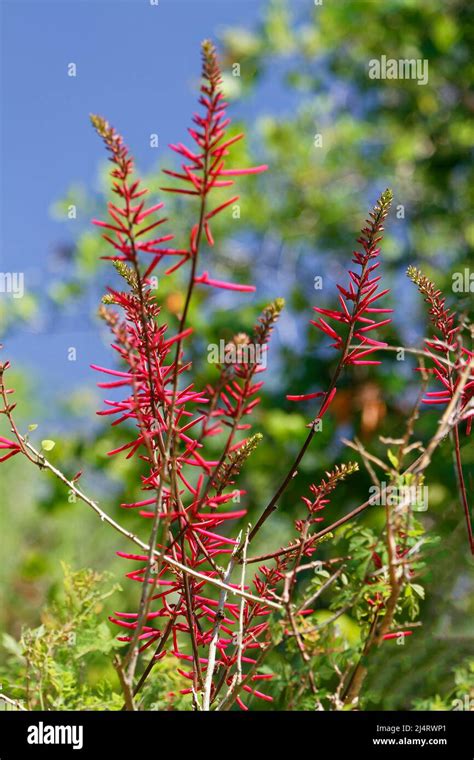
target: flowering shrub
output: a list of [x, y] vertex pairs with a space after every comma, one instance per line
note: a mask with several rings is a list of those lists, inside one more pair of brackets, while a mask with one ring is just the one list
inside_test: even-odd
[[[284, 547], [269, 546], [267, 553], [252, 557], [252, 541], [275, 511], [315, 437], [327, 420], [342, 375], [359, 366], [377, 366], [389, 344], [381, 339], [390, 319], [379, 269], [384, 226], [393, 199], [390, 189], [382, 193], [362, 228], [346, 283], [337, 285], [338, 308], [313, 307], [318, 317], [311, 323], [330, 340], [338, 355], [329, 385], [323, 390], [286, 397], [311, 409], [306, 440], [254, 525], [246, 524], [246, 509], [233, 507], [246, 493], [237, 483], [247, 460], [262, 442], [262, 433], [252, 431], [252, 413], [258, 403], [271, 333], [285, 305], [278, 297], [262, 311], [251, 334], [239, 333], [217, 369], [214, 384], [197, 388], [187, 346], [194, 329], [188, 320], [189, 306], [197, 286], [252, 293], [250, 284], [220, 281], [201, 266], [202, 247], [214, 248], [213, 219], [239, 200], [227, 192], [239, 176], [264, 172], [268, 167], [232, 168], [232, 145], [244, 135], [229, 136], [221, 76], [213, 44], [205, 42], [202, 49], [203, 62], [200, 107], [190, 131], [193, 149], [181, 144], [170, 146], [183, 160], [181, 171], [165, 170], [173, 184], [162, 191], [188, 196], [196, 219], [187, 232], [187, 248], [174, 247], [168, 220], [158, 215], [164, 203], [147, 205], [146, 190], [134, 174], [133, 160], [120, 134], [101, 116], [92, 116], [92, 123], [110, 155], [112, 190], [118, 200], [109, 203], [107, 221], [96, 221], [110, 247], [107, 255], [121, 279], [121, 287], [109, 288], [100, 309], [119, 359], [118, 368], [92, 367], [106, 377], [98, 386], [110, 393], [99, 413], [124, 429], [124, 443], [107, 454], [140, 460], [142, 499], [120, 505], [138, 514], [134, 533], [111, 518], [79, 486], [80, 474], [69, 479], [47, 459], [49, 440], [38, 450], [16, 426], [11, 392], [3, 382], [10, 363], [0, 367], [0, 393], [13, 436], [0, 438], [1, 463], [18, 454], [51, 473], [122, 536], [139, 547], [133, 553], [121, 547], [118, 553], [131, 568], [126, 574], [139, 588], [136, 610], [117, 610], [110, 618], [127, 653], [114, 658], [126, 710], [151, 706], [155, 671], [172, 663], [178, 686], [165, 697], [169, 706], [191, 705], [196, 710], [224, 710], [275, 701], [289, 709], [341, 709], [360, 705], [371, 652], [393, 639], [402, 643], [412, 635], [424, 588], [417, 582], [424, 569], [426, 547], [435, 538], [426, 534], [417, 516], [412, 491], [423, 486], [424, 474], [440, 441], [451, 433], [470, 549], [474, 551], [468, 499], [461, 458], [460, 436], [471, 432], [474, 354], [464, 345], [468, 330], [432, 283], [412, 267], [408, 273], [428, 302], [431, 319], [438, 335], [427, 341], [420, 370], [424, 387], [432, 375], [443, 389], [423, 392], [400, 439], [388, 441], [386, 461], [371, 455], [358, 440], [350, 442], [379, 494], [387, 477], [392, 498], [370, 499], [332, 522], [330, 505], [339, 484], [359, 470], [359, 464], [348, 460], [321, 474], [295, 507], [294, 539]], [[156, 272], [167, 278], [187, 264], [190, 273], [178, 326], [173, 330], [151, 282]], [[425, 446], [414, 439], [415, 423], [422, 403], [445, 405], [436, 434]], [[383, 526], [379, 531], [359, 525], [356, 518], [376, 503], [383, 507]], [[357, 635], [346, 636], [338, 625], [349, 610], [358, 623]], [[337, 548], [334, 558], [318, 558], [318, 547], [324, 541]], [[323, 594], [331, 614], [321, 617], [319, 601]], [[269, 653], [279, 655], [272, 670], [267, 664]], [[219, 440], [220, 456], [212, 455]]]

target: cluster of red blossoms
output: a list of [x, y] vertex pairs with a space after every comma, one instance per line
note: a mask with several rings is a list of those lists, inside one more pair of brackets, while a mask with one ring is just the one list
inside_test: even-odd
[[[238, 333], [228, 345], [232, 359], [225, 355], [217, 366], [217, 380], [202, 390], [190, 378], [191, 362], [185, 360], [185, 342], [194, 330], [188, 324], [189, 307], [196, 285], [252, 293], [254, 286], [212, 279], [207, 271], [198, 272], [202, 244], [215, 245], [211, 220], [237, 202], [240, 196], [223, 197], [237, 176], [264, 172], [266, 165], [242, 169], [227, 168], [227, 158], [243, 134], [229, 135], [222, 80], [213, 44], [204, 42], [200, 112], [194, 115], [192, 150], [181, 143], [170, 147], [182, 158], [181, 171], [165, 170], [175, 183], [161, 190], [191, 197], [196, 204], [196, 222], [190, 226], [186, 249], [173, 247], [173, 235], [160, 230], [168, 220], [157, 215], [164, 203], [147, 204], [147, 191], [134, 176], [134, 162], [121, 136], [104, 118], [92, 115], [92, 123], [110, 153], [113, 202], [108, 203], [108, 221], [95, 221], [113, 252], [102, 258], [111, 260], [125, 287], [109, 288], [99, 312], [112, 334], [121, 369], [91, 366], [108, 377], [98, 386], [113, 392], [98, 415], [113, 418], [112, 426], [125, 425], [133, 437], [108, 455], [140, 458], [143, 468], [140, 499], [120, 506], [137, 512], [150, 529], [147, 545], [130, 535], [143, 549], [143, 553], [117, 552], [135, 566], [126, 576], [141, 586], [138, 611], [116, 611], [110, 620], [124, 632], [118, 638], [130, 644], [125, 664], [130, 666], [125, 684], [133, 691], [136, 656], [152, 646], [150, 666], [169, 654], [178, 661], [177, 672], [190, 683], [180, 693], [192, 695], [196, 707], [202, 694], [203, 709], [235, 702], [246, 711], [245, 695], [271, 701], [271, 697], [256, 687], [273, 676], [258, 671], [263, 656], [272, 643], [269, 617], [275, 607], [286, 612], [303, 658], [307, 662], [304, 646], [299, 640], [295, 618], [313, 613], [305, 604], [294, 612], [290, 601], [302, 557], [312, 557], [319, 539], [342, 521], [318, 533], [313, 530], [338, 483], [357, 469], [355, 463], [338, 466], [303, 498], [307, 513], [295, 520], [296, 538], [286, 548], [246, 561], [247, 546], [272, 511], [294, 475], [315, 431], [315, 424], [330, 408], [341, 372], [348, 366], [381, 364], [372, 355], [387, 344], [372, 337], [372, 332], [389, 324], [388, 310], [378, 303], [388, 291], [380, 289], [379, 246], [392, 198], [390, 189], [382, 193], [358, 239], [361, 250], [354, 251], [348, 285], [338, 285], [340, 310], [313, 307], [319, 318], [310, 322], [331, 339], [340, 357], [327, 390], [286, 397], [297, 402], [320, 398], [321, 404], [306, 441], [289, 473], [252, 530], [231, 539], [228, 524], [245, 517], [247, 510], [233, 507], [246, 492], [236, 487], [237, 477], [261, 439], [260, 434], [246, 436], [251, 427], [249, 417], [260, 401], [262, 358], [285, 302], [278, 298], [264, 309], [250, 334]], [[447, 404], [460, 394], [460, 414], [470, 428], [474, 393], [473, 356], [458, 340], [459, 326], [436, 287], [412, 267], [409, 273], [430, 305], [430, 317], [441, 336], [427, 342], [427, 352], [434, 365], [431, 370], [444, 389], [426, 394], [425, 403]], [[164, 275], [170, 275], [187, 263], [191, 264], [185, 300], [177, 328], [172, 334], [162, 317], [151, 277], [164, 261]], [[16, 430], [3, 378], [8, 363], [0, 366], [0, 386], [4, 409], [18, 441], [0, 437], [0, 463], [22, 452], [41, 467], [45, 461]], [[466, 493], [460, 460], [458, 464], [471, 545], [474, 550]], [[223, 439], [220, 458], [211, 455], [215, 436]], [[252, 579], [245, 577], [250, 564], [265, 560]], [[384, 639], [411, 635], [411, 631], [384, 634]], [[378, 594], [368, 604], [377, 608], [385, 604]], [[243, 567], [239, 583], [232, 579], [232, 570]], [[383, 564], [375, 551], [372, 557], [376, 570]], [[408, 549], [397, 551], [397, 559], [402, 559]], [[116, 398], [117, 389], [124, 389], [124, 398]]]
[[[135, 428], [135, 436], [108, 454], [114, 456], [138, 457], [146, 468], [141, 478], [142, 499], [120, 506], [137, 512], [150, 525], [148, 550], [140, 554], [119, 551], [118, 555], [138, 565], [126, 575], [142, 586], [138, 612], [118, 611], [109, 619], [125, 632], [118, 639], [130, 643], [129, 655], [153, 647], [152, 664], [169, 654], [178, 660], [178, 673], [190, 682], [180, 693], [203, 696], [208, 709], [223, 691], [245, 711], [245, 693], [269, 700], [273, 699], [255, 687], [272, 676], [258, 671], [261, 655], [271, 643], [269, 618], [276, 599], [289, 600], [301, 559], [313, 555], [319, 535], [311, 529], [323, 519], [320, 515], [329, 502], [328, 496], [358, 465], [351, 464], [337, 467], [303, 499], [307, 516], [294, 520], [297, 538], [286, 548], [269, 555], [250, 581], [243, 576], [238, 586], [231, 580], [232, 569], [241, 562], [249, 541], [277, 503], [274, 498], [250, 535], [229, 538], [228, 523], [245, 517], [246, 510], [228, 508], [246, 493], [235, 486], [237, 477], [262, 436], [243, 437], [252, 426], [247, 420], [260, 400], [262, 361], [274, 326], [285, 304], [278, 298], [264, 309], [251, 334], [238, 333], [228, 345], [232, 358], [217, 365], [218, 379], [203, 390], [187, 380], [192, 364], [184, 360], [184, 343], [193, 331], [186, 321], [194, 287], [201, 285], [246, 292], [255, 290], [251, 285], [219, 281], [197, 271], [202, 244], [214, 245], [212, 219], [239, 200], [239, 195], [214, 200], [214, 196], [233, 185], [235, 176], [261, 173], [267, 166], [242, 169], [225, 168], [232, 146], [245, 135], [229, 136], [221, 75], [212, 43], [203, 43], [203, 81], [199, 103], [204, 111], [194, 115], [194, 127], [189, 131], [195, 145], [192, 150], [182, 144], [170, 146], [184, 159], [181, 170], [164, 172], [177, 183], [162, 190], [196, 198], [196, 222], [191, 225], [187, 249], [173, 248], [173, 235], [160, 230], [168, 220], [157, 215], [164, 203], [146, 204], [147, 191], [134, 176], [134, 162], [121, 136], [101, 117], [92, 115], [92, 124], [110, 152], [112, 191], [117, 200], [108, 204], [109, 220], [96, 222], [114, 252], [107, 256], [127, 287], [109, 288], [100, 311], [113, 336], [112, 346], [121, 360], [121, 370], [91, 365], [109, 378], [98, 385], [114, 392], [98, 415], [114, 417], [112, 424]], [[375, 304], [389, 291], [379, 289], [380, 276], [375, 276], [384, 223], [393, 195], [387, 189], [374, 208], [358, 240], [362, 250], [353, 252], [353, 261], [361, 271], [350, 271], [348, 287], [338, 286], [340, 311], [314, 307], [320, 318], [311, 323], [334, 340], [340, 358], [327, 391], [287, 397], [297, 401], [322, 397], [317, 419], [323, 418], [335, 395], [338, 376], [346, 365], [379, 364], [368, 356], [386, 344], [367, 335], [391, 321], [377, 318], [392, 311]], [[152, 276], [163, 261], [171, 261], [164, 273], [169, 276], [189, 261], [190, 273], [185, 301], [177, 330], [170, 335], [152, 286]], [[1, 437], [2, 462], [22, 450], [21, 444]], [[216, 436], [225, 438], [219, 459], [209, 457], [206, 443]], [[211, 589], [216, 584], [241, 592], [237, 602], [230, 599], [224, 590], [216, 600]], [[308, 615], [314, 611], [303, 607], [293, 615]], [[126, 389], [125, 398], [116, 398], [116, 390]], [[332, 328], [325, 319], [333, 320], [339, 329]], [[227, 554], [226, 571], [220, 564]]]
[[474, 397], [474, 366], [469, 370], [468, 365], [474, 358], [474, 353], [465, 347], [459, 340], [461, 325], [458, 315], [446, 306], [446, 300], [441, 291], [424, 275], [414, 267], [409, 267], [407, 271], [408, 276], [417, 286], [429, 307], [429, 314], [430, 320], [437, 333], [430, 339], [425, 340], [426, 354], [434, 366], [422, 370], [429, 372], [442, 385], [442, 391], [428, 391], [422, 401], [426, 404], [448, 404], [454, 396], [461, 381], [464, 371], [468, 373], [461, 391], [460, 408], [459, 413], [461, 418], [466, 421], [467, 433], [471, 432], [473, 412], [469, 407], [471, 401]]
[[452, 405], [457, 405], [456, 416], [452, 429], [454, 452], [461, 501], [464, 511], [466, 525], [471, 552], [474, 556], [474, 534], [472, 524], [471, 513], [461, 458], [459, 429], [459, 425], [465, 421], [467, 435], [470, 435], [472, 429], [474, 389], [474, 353], [465, 347], [459, 337], [462, 325], [458, 315], [446, 306], [446, 297], [427, 277], [414, 267], [409, 267], [407, 271], [408, 276], [417, 286], [429, 307], [429, 318], [437, 333], [430, 339], [425, 339], [425, 354], [432, 366], [428, 368], [418, 368], [421, 372], [430, 374], [441, 384], [442, 390], [426, 392], [422, 402], [428, 405], [444, 405], [449, 410]]
[[[210, 699], [226, 684], [231, 690], [237, 668], [258, 663], [251, 650], [261, 650], [268, 634], [268, 619], [277, 584], [285, 577], [289, 561], [311, 555], [315, 548], [308, 532], [338, 480], [348, 474], [347, 467], [330, 474], [328, 481], [312, 488], [312, 499], [305, 499], [308, 517], [295, 523], [301, 539], [270, 567], [261, 566], [253, 582], [261, 602], [245, 598], [241, 604], [209, 597], [205, 579], [229, 580], [218, 563], [222, 555], [241, 558], [243, 543], [225, 535], [228, 522], [245, 516], [245, 510], [226, 510], [228, 503], [239, 501], [244, 492], [234, 487], [236, 477], [261, 436], [238, 437], [251, 426], [245, 420], [259, 402], [260, 383], [254, 377], [264, 369], [261, 361], [250, 360], [243, 349], [251, 345], [265, 351], [273, 327], [284, 305], [279, 298], [264, 310], [251, 335], [239, 334], [233, 338], [236, 360], [220, 364], [217, 383], [203, 392], [183, 379], [191, 366], [183, 360], [183, 342], [193, 330], [186, 323], [189, 302], [196, 284], [242, 291], [254, 290], [251, 286], [219, 281], [197, 271], [200, 250], [204, 238], [211, 247], [214, 243], [210, 220], [238, 200], [238, 195], [225, 199], [210, 209], [210, 194], [233, 185], [233, 176], [263, 172], [266, 166], [235, 170], [225, 168], [230, 149], [244, 134], [227, 137], [228, 118], [221, 88], [221, 77], [213, 44], [203, 43], [203, 82], [200, 99], [204, 114], [194, 114], [195, 127], [189, 130], [195, 144], [193, 151], [181, 144], [170, 146], [184, 159], [181, 172], [166, 170], [177, 183], [162, 190], [196, 197], [198, 221], [190, 229], [188, 250], [170, 248], [172, 235], [154, 236], [166, 219], [153, 220], [162, 203], [146, 207], [139, 180], [132, 180], [133, 162], [122, 139], [104, 119], [94, 116], [91, 121], [111, 154], [113, 189], [121, 203], [109, 203], [110, 221], [95, 222], [106, 230], [103, 237], [116, 250], [110, 258], [129, 288], [124, 292], [111, 288], [103, 302], [121, 307], [123, 315], [101, 308], [114, 337], [113, 347], [126, 365], [126, 372], [93, 367], [115, 378], [100, 387], [130, 389], [124, 400], [107, 399], [101, 415], [115, 416], [114, 425], [134, 421], [137, 430], [136, 437], [108, 454], [138, 455], [148, 467], [141, 484], [146, 498], [121, 506], [135, 510], [151, 523], [150, 545], [163, 553], [159, 562], [150, 554], [118, 553], [123, 557], [140, 565], [127, 576], [143, 585], [139, 612], [116, 612], [111, 621], [128, 632], [120, 638], [143, 650], [155, 645], [155, 660], [170, 652], [190, 668], [178, 670], [191, 683], [182, 693], [202, 693], [210, 661], [201, 655], [221, 631], [216, 641], [217, 657], [212, 665], [217, 685], [212, 685]], [[344, 339], [321, 317], [313, 324], [334, 339], [334, 346], [341, 350], [340, 365], [378, 363], [365, 358], [383, 345], [366, 334], [391, 320], [376, 321], [372, 316], [390, 311], [372, 306], [388, 291], [378, 291], [380, 277], [374, 277], [383, 226], [391, 201], [391, 191], [384, 192], [359, 240], [363, 251], [354, 253], [354, 263], [361, 267], [360, 273], [350, 272], [349, 288], [339, 287], [341, 312], [314, 307], [318, 313], [348, 326]], [[165, 256], [178, 258], [164, 273], [169, 275], [188, 261], [192, 263], [189, 284], [177, 334], [168, 337], [167, 325], [160, 322], [160, 310], [150, 286], [150, 277]], [[206, 439], [225, 434], [222, 456], [217, 461], [206, 457]], [[336, 391], [337, 372], [329, 391], [291, 398], [299, 400], [323, 395], [319, 418], [327, 411]], [[256, 671], [241, 689], [264, 699], [270, 699], [251, 684], [266, 677]], [[199, 578], [180, 571], [166, 561], [166, 556], [200, 574]], [[143, 254], [153, 257], [147, 266], [140, 265]], [[356, 349], [350, 346], [353, 339], [360, 343]], [[246, 709], [239, 696], [236, 702]]]
[[[182, 379], [191, 367], [183, 359], [183, 341], [193, 330], [186, 326], [187, 309], [194, 285], [201, 284], [242, 291], [254, 290], [250, 286], [216, 281], [196, 269], [203, 237], [213, 246], [211, 220], [239, 198], [235, 195], [212, 208], [208, 207], [212, 191], [233, 185], [232, 176], [261, 172], [267, 167], [233, 170], [225, 168], [231, 145], [244, 136], [225, 137], [228, 123], [214, 47], [206, 41], [203, 46], [203, 80], [200, 101], [205, 113], [193, 116], [197, 128], [189, 130], [196, 145], [193, 151], [181, 144], [171, 147], [186, 159], [181, 172], [165, 172], [189, 186], [162, 189], [198, 197], [198, 222], [191, 227], [188, 250], [170, 248], [171, 235], [154, 236], [166, 219], [153, 220], [162, 203], [146, 208], [139, 180], [132, 180], [133, 162], [121, 137], [104, 119], [93, 115], [92, 122], [111, 154], [113, 189], [121, 203], [109, 205], [110, 222], [95, 222], [106, 230], [104, 237], [116, 251], [110, 258], [129, 287], [125, 292], [111, 288], [103, 303], [121, 307], [122, 315], [102, 307], [101, 313], [114, 335], [113, 347], [126, 365], [125, 372], [93, 366], [114, 379], [98, 384], [105, 389], [129, 388], [124, 400], [106, 399], [106, 409], [98, 414], [115, 416], [114, 425], [134, 421], [136, 437], [108, 454], [140, 457], [148, 468], [141, 482], [146, 498], [122, 507], [135, 510], [152, 524], [152, 543], [170, 557], [205, 577], [223, 579], [223, 569], [217, 564], [222, 556], [234, 553], [239, 542], [220, 532], [229, 522], [245, 516], [245, 510], [226, 510], [228, 503], [239, 501], [243, 491], [228, 488], [258, 442], [258, 437], [236, 440], [237, 435], [251, 426], [244, 420], [259, 402], [257, 394], [262, 384], [253, 377], [264, 369], [258, 362], [245, 359], [220, 366], [217, 384], [203, 392]], [[155, 644], [157, 660], [169, 652], [192, 669], [178, 671], [192, 683], [183, 693], [202, 690], [208, 661], [195, 653], [209, 645], [217, 618], [224, 636], [218, 639], [217, 677], [230, 685], [237, 658], [242, 663], [256, 663], [248, 652], [260, 646], [259, 639], [267, 626], [262, 620], [271, 612], [269, 606], [246, 600], [244, 609], [227, 600], [218, 611], [218, 602], [207, 594], [206, 582], [179, 572], [165, 561], [152, 563], [149, 555], [118, 552], [121, 556], [140, 565], [127, 576], [144, 585], [139, 612], [117, 612], [111, 620], [128, 632], [120, 639], [133, 642], [135, 631], [142, 651]], [[191, 260], [191, 279], [178, 333], [168, 337], [167, 325], [160, 322], [160, 310], [150, 285], [150, 277], [164, 257], [177, 257], [178, 261], [166, 270], [167, 275]], [[265, 309], [254, 330], [253, 343], [264, 351], [271, 332], [284, 304], [280, 298]], [[227, 431], [227, 439], [220, 460], [209, 460], [204, 451], [206, 439]], [[243, 617], [243, 640], [236, 646], [236, 625]], [[268, 698], [246, 683], [242, 690]], [[235, 344], [251, 342], [249, 336], [235, 336]], [[142, 268], [141, 256], [152, 255], [150, 264]], [[260, 681], [264, 676], [256, 673], [251, 680]], [[192, 654], [187, 648], [190, 639]]]
[[[383, 224], [388, 214], [393, 196], [392, 191], [387, 189], [369, 214], [370, 216], [357, 241], [362, 247], [363, 251], [354, 251], [352, 262], [360, 267], [360, 272], [349, 271], [350, 282], [346, 288], [338, 283], [340, 310], [332, 310], [316, 306], [312, 308], [321, 316], [316, 320], [311, 320], [311, 324], [335, 341], [330, 345], [340, 353], [339, 361], [329, 388], [326, 392], [317, 391], [313, 393], [297, 395], [287, 395], [287, 399], [293, 401], [305, 401], [322, 396], [322, 402], [316, 419], [321, 419], [328, 409], [337, 391], [336, 384], [343, 367], [350, 365], [378, 365], [380, 361], [367, 358], [382, 347], [387, 347], [387, 343], [368, 337], [367, 333], [391, 323], [390, 317], [379, 321], [373, 316], [391, 313], [392, 309], [372, 305], [388, 293], [389, 289], [379, 290], [380, 276], [372, 276], [381, 263], [376, 260], [381, 250], [379, 245], [383, 236]], [[332, 327], [324, 317], [335, 321], [336, 325]], [[352, 340], [357, 341], [357, 345], [352, 345]]]
[[[386, 308], [375, 307], [372, 305], [389, 292], [387, 289], [379, 291], [380, 276], [372, 276], [380, 264], [376, 259], [381, 250], [378, 245], [382, 239], [383, 223], [388, 213], [392, 199], [392, 191], [386, 190], [373, 210], [358, 241], [364, 251], [354, 251], [352, 262], [360, 267], [360, 272], [349, 271], [350, 280], [348, 289], [338, 284], [340, 310], [330, 310], [319, 307], [312, 307], [321, 316], [311, 323], [334, 340], [333, 347], [343, 352], [342, 361], [343, 365], [378, 365], [381, 361], [366, 359], [379, 348], [388, 344], [368, 337], [368, 333], [390, 323], [390, 317], [377, 322], [373, 315], [384, 315], [394, 310]], [[338, 332], [325, 321], [325, 316], [348, 328], [345, 335]], [[351, 347], [352, 338], [360, 342], [356, 347]]]

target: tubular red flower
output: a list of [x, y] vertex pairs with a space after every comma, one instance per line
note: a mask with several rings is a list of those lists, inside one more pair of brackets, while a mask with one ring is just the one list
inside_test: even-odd
[[194, 282], [208, 285], [216, 288], [236, 291], [243, 292], [255, 292], [256, 289], [255, 286], [243, 285], [244, 284], [231, 283], [218, 280], [212, 279], [208, 276], [208, 272], [204, 272], [201, 276], [194, 278]]
[[386, 640], [397, 639], [401, 636], [402, 637], [406, 637], [412, 635], [413, 631], [409, 630], [411, 631], [402, 631], [390, 633], [383, 635], [383, 640]]

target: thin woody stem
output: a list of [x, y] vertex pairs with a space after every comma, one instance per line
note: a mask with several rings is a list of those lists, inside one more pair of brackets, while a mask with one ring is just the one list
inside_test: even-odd
[[474, 356], [464, 367], [460, 375], [459, 381], [451, 399], [438, 425], [438, 429], [435, 435], [431, 440], [420, 457], [407, 468], [406, 472], [417, 474], [425, 470], [429, 463], [434, 452], [443, 439], [458, 422], [456, 418], [456, 409], [460, 398], [465, 386], [469, 379], [471, 371], [474, 367]]
[[9, 697], [2, 693], [0, 693], [0, 701], [3, 701], [7, 705], [19, 711], [27, 712], [28, 710], [22, 704], [19, 700], [15, 700]]
[[[212, 691], [213, 679], [216, 661], [217, 646], [219, 641], [219, 636], [221, 624], [224, 617], [224, 613], [227, 596], [226, 590], [222, 589], [220, 595], [214, 624], [212, 632], [212, 637], [209, 645], [208, 656], [208, 661], [204, 686], [202, 709], [206, 712], [210, 710]], [[224, 578], [224, 583], [229, 584], [235, 564], [235, 557], [232, 556], [227, 568]]]
[[457, 424], [453, 429], [454, 449], [455, 463], [458, 480], [459, 490], [464, 512], [468, 537], [472, 554], [474, 555], [474, 544], [472, 526], [470, 514], [470, 508], [467, 496], [467, 492], [464, 477], [461, 457], [459, 432]]
[[[305, 543], [305, 548], [349, 521], [360, 514], [373, 504], [373, 498], [371, 498], [321, 531], [308, 537]], [[247, 559], [247, 564], [255, 563], [259, 563], [267, 560], [274, 559], [280, 556], [291, 553], [298, 549], [301, 543], [299, 540], [291, 545], [270, 553], [260, 555]]]
[[[405, 475], [410, 473], [421, 474], [429, 466], [433, 453], [451, 429], [455, 428], [458, 423], [453, 417], [459, 399], [470, 374], [471, 369], [474, 365], [474, 358], [464, 368], [461, 379], [446, 410], [439, 424], [438, 430], [420, 457], [401, 474]], [[306, 547], [359, 515], [374, 503], [372, 498], [359, 506], [319, 532], [309, 537], [306, 542]], [[299, 546], [299, 541], [291, 545], [270, 553], [248, 558], [247, 564], [269, 560], [295, 551]], [[474, 548], [471, 542], [472, 552]]]
[[[82, 501], [86, 504], [98, 515], [102, 522], [106, 523], [119, 533], [134, 543], [142, 549], [149, 551], [150, 547], [133, 533], [122, 526], [100, 508], [98, 504], [83, 492], [57, 468], [21, 436], [19, 437], [33, 456], [30, 461], [40, 469], [47, 469], [59, 480], [65, 485]], [[184, 565], [177, 560], [155, 549], [153, 553], [155, 557], [161, 559], [177, 570], [220, 589], [224, 588], [231, 594], [255, 602], [269, 606], [277, 610], [282, 610], [282, 605], [267, 599], [263, 600], [257, 596], [233, 586], [229, 586], [218, 580]]]

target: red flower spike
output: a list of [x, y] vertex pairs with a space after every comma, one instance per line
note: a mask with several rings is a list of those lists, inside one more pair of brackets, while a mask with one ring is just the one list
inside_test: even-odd
[[[161, 188], [168, 192], [200, 197], [203, 216], [203, 231], [210, 246], [214, 246], [214, 237], [210, 222], [218, 214], [239, 200], [239, 196], [235, 195], [210, 209], [209, 200], [211, 193], [222, 188], [232, 187], [234, 183], [233, 177], [258, 174], [266, 170], [267, 165], [245, 168], [226, 168], [226, 162], [231, 146], [244, 137], [243, 133], [227, 138], [227, 129], [231, 121], [226, 116], [227, 105], [222, 90], [222, 78], [214, 45], [209, 41], [205, 41], [202, 46], [202, 77], [201, 96], [199, 102], [203, 110], [202, 114], [195, 114], [193, 120], [196, 127], [188, 130], [195, 143], [193, 151], [180, 143], [169, 147], [184, 159], [181, 167], [182, 171], [164, 170], [165, 174], [177, 180], [177, 186]], [[256, 289], [252, 287], [224, 282], [210, 278], [206, 272], [202, 275], [193, 281], [213, 287], [252, 293]], [[190, 237], [190, 252], [193, 257], [196, 253], [198, 226], [194, 225]]]
[[[446, 298], [434, 284], [415, 267], [409, 267], [406, 274], [417, 286], [429, 308], [429, 318], [437, 333], [431, 340], [425, 340], [425, 356], [435, 365], [427, 370], [423, 370], [435, 376], [444, 388], [438, 392], [428, 392], [422, 400], [427, 405], [447, 405], [459, 394], [457, 415], [458, 422], [466, 422], [466, 433], [470, 435], [472, 423], [472, 401], [474, 397], [474, 368], [471, 364], [473, 353], [464, 347], [458, 337], [461, 325], [458, 315], [446, 306]], [[471, 552], [474, 556], [474, 537], [471, 516], [460, 453], [460, 441], [458, 423], [453, 428], [454, 451], [457, 474], [460, 485], [460, 493]], [[465, 384], [460, 386], [461, 380]]]
[[[177, 333], [169, 336], [166, 325], [160, 322], [160, 308], [150, 287], [149, 276], [165, 257], [176, 256], [178, 261], [166, 270], [169, 275], [198, 254], [200, 225], [192, 225], [189, 252], [165, 247], [172, 235], [155, 235], [166, 220], [153, 217], [162, 207], [161, 202], [145, 207], [140, 181], [133, 178], [133, 161], [120, 135], [102, 117], [91, 118], [111, 155], [113, 190], [121, 201], [108, 206], [110, 220], [97, 224], [105, 229], [104, 239], [114, 250], [109, 258], [129, 288], [124, 291], [110, 289], [103, 303], [116, 306], [122, 314], [102, 308], [100, 313], [113, 334], [113, 347], [123, 361], [123, 369], [110, 369], [92, 364], [93, 369], [107, 376], [101, 387], [128, 390], [124, 398], [105, 401], [106, 408], [98, 414], [114, 417], [113, 425], [134, 424], [135, 436], [113, 449], [109, 456], [139, 457], [148, 471], [142, 476], [143, 498], [121, 505], [142, 517], [168, 527], [157, 547], [206, 577], [216, 578], [219, 558], [232, 553], [238, 543], [224, 534], [228, 522], [245, 516], [245, 510], [230, 511], [225, 504], [244, 493], [241, 489], [227, 490], [255, 444], [256, 435], [239, 442], [233, 437], [251, 426], [243, 421], [259, 402], [258, 393], [262, 385], [253, 376], [264, 369], [261, 363], [272, 328], [284, 304], [279, 300], [266, 308], [254, 330], [254, 347], [260, 354], [246, 358], [237, 339], [237, 358], [220, 368], [221, 382], [207, 394], [181, 379], [191, 366], [183, 360], [182, 345], [192, 331], [183, 321]], [[148, 555], [119, 552], [120, 556], [139, 565], [126, 576], [141, 584], [142, 596], [152, 591], [146, 616], [126, 611], [111, 617], [112, 623], [129, 632], [119, 640], [139, 643], [141, 652], [160, 639], [168, 625], [172, 643], [168, 648], [169, 655], [192, 664], [186, 675], [195, 684], [207, 667], [207, 659], [188, 654], [190, 639], [196, 647], [209, 646], [216, 617], [216, 600], [206, 597], [206, 581], [180, 575], [164, 560], [153, 575]], [[205, 116], [194, 116], [196, 128], [189, 131], [198, 147], [193, 152], [181, 145], [173, 148], [185, 158], [181, 173], [166, 172], [186, 185], [173, 190], [201, 197], [204, 220], [202, 231], [210, 245], [215, 244], [210, 221], [238, 198], [234, 196], [207, 210], [208, 199], [215, 188], [233, 186], [233, 176], [258, 173], [266, 167], [243, 170], [226, 169], [226, 158], [236, 138], [226, 138], [225, 105], [220, 87], [221, 79], [213, 46], [206, 42], [203, 47], [203, 84], [200, 97]], [[233, 641], [239, 622], [239, 605], [225, 604], [230, 613], [219, 622], [223, 635], [218, 642], [219, 664], [233, 668], [236, 661]], [[217, 433], [214, 420], [231, 429], [223, 460], [213, 461], [205, 452], [207, 437]], [[207, 272], [194, 276], [194, 282], [229, 290], [253, 292], [253, 287], [211, 279]], [[252, 662], [245, 654], [266, 629], [265, 622], [248, 627], [242, 650], [242, 662]], [[259, 604], [255, 610], [249, 606], [246, 614], [258, 618], [269, 613], [271, 609]], [[167, 460], [168, 441], [172, 441], [174, 476], [169, 474]], [[143, 267], [140, 259], [150, 253], [154, 258]], [[250, 690], [257, 698], [268, 699], [267, 695]], [[180, 600], [176, 606], [169, 603], [174, 596]]]
[[[370, 365], [380, 363], [365, 358], [369, 353], [373, 353], [377, 345], [382, 346], [387, 344], [371, 340], [366, 334], [390, 323], [390, 318], [377, 322], [367, 315], [374, 313], [387, 313], [392, 310], [371, 308], [371, 304], [377, 301], [390, 291], [386, 290], [378, 291], [379, 276], [371, 279], [370, 275], [380, 262], [372, 263], [379, 254], [381, 249], [376, 245], [382, 240], [383, 224], [389, 210], [393, 196], [391, 190], [385, 190], [370, 215], [360, 237], [357, 242], [362, 246], [363, 251], [355, 251], [352, 261], [360, 267], [360, 272], [349, 271], [350, 280], [349, 291], [338, 283], [340, 310], [332, 310], [313, 306], [315, 312], [322, 316], [310, 323], [334, 340], [333, 347], [343, 351], [342, 365]], [[348, 345], [353, 339], [359, 341], [358, 347], [350, 350]], [[343, 323], [348, 329], [344, 336], [339, 330]], [[335, 326], [330, 326], [324, 317], [335, 321]]]

